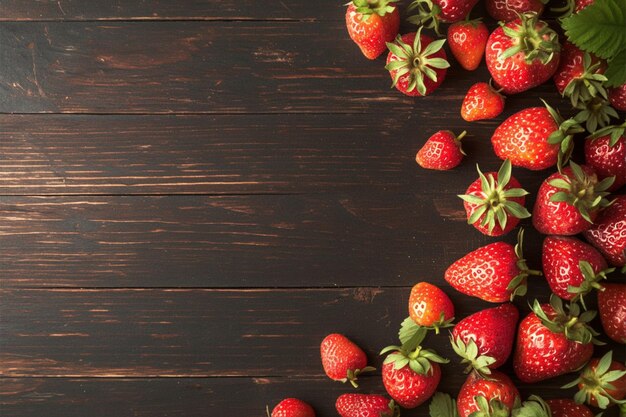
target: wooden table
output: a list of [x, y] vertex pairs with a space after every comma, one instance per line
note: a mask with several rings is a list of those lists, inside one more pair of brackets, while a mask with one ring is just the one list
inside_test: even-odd
[[[328, 333], [342, 331], [366, 349], [373, 363], [380, 366], [379, 349], [395, 342], [411, 286], [422, 279], [441, 285], [455, 302], [459, 318], [490, 305], [452, 291], [442, 279], [446, 266], [476, 247], [493, 241], [466, 224], [459, 195], [476, 176], [475, 164], [494, 171], [500, 163], [491, 150], [490, 135], [499, 122], [521, 108], [540, 105], [539, 96], [569, 111], [551, 84], [509, 99], [505, 113], [496, 120], [470, 124], [459, 118], [460, 102], [471, 83], [489, 78], [484, 66], [470, 74], [453, 65], [443, 86], [430, 97], [411, 99], [391, 89], [383, 60], [367, 61], [347, 38], [341, 2], [285, 0], [72, 1], [0, 0], [0, 332], [0, 413], [6, 416], [258, 416], [287, 395], [310, 401], [320, 416], [333, 416], [336, 397], [352, 388], [326, 379], [319, 363], [319, 342]], [[418, 169], [413, 154], [432, 132], [443, 129], [468, 130], [466, 162], [450, 173]], [[573, 394], [558, 389], [572, 375], [529, 387], [520, 383], [521, 392], [553, 397]], [[455, 394], [463, 380], [457, 360], [445, 368], [441, 390]], [[548, 289], [542, 277], [531, 280], [529, 298], [516, 301], [524, 315], [532, 298], [547, 299]], [[531, 266], [540, 267], [541, 236], [528, 229], [526, 250]], [[514, 174], [532, 193], [547, 174], [515, 169]], [[455, 359], [445, 334], [426, 341], [449, 358]], [[361, 392], [383, 392], [379, 374], [363, 378]], [[427, 415], [424, 407], [404, 415]]]

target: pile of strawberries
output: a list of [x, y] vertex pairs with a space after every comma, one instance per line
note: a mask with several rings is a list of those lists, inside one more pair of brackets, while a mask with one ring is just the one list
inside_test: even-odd
[[[413, 409], [431, 399], [429, 410], [432, 417], [592, 417], [590, 406], [605, 409], [614, 405], [626, 416], [626, 366], [612, 358], [612, 352], [594, 358], [594, 345], [602, 343], [588, 323], [599, 313], [586, 308], [585, 297], [595, 296], [604, 334], [619, 344], [626, 344], [626, 285], [616, 269], [626, 272], [626, 194], [613, 194], [626, 184], [626, 123], [610, 126], [610, 119], [620, 117], [615, 109], [626, 112], [626, 84], [609, 90], [603, 87], [605, 63], [567, 42], [561, 45], [557, 33], [539, 18], [545, 2], [541, 0], [486, 0], [486, 11], [501, 24], [490, 34], [484, 23], [467, 18], [478, 0], [414, 0], [407, 9], [414, 14], [407, 20], [418, 25], [417, 32], [398, 35], [400, 19], [398, 6], [390, 0], [353, 0], [347, 5], [346, 22], [349, 34], [367, 58], [374, 59], [388, 50], [386, 62], [394, 87], [408, 96], [425, 96], [435, 91], [444, 80], [449, 66], [444, 48], [445, 39], [433, 39], [422, 32], [432, 28], [438, 35], [443, 23], [449, 23], [446, 40], [458, 63], [466, 70], [476, 70], [484, 55], [492, 80], [471, 86], [459, 110], [465, 121], [491, 119], [503, 112], [506, 94], [519, 94], [553, 78], [558, 91], [580, 112], [566, 120], [549, 105], [524, 109], [506, 119], [495, 130], [491, 139], [495, 154], [504, 161], [498, 172], [478, 172], [478, 177], [461, 196], [469, 224], [487, 236], [502, 236], [514, 230], [521, 219], [532, 217], [524, 202], [528, 193], [512, 174], [513, 166], [533, 170], [556, 169], [538, 189], [532, 214], [533, 228], [546, 235], [542, 247], [542, 271], [529, 269], [522, 252], [523, 230], [519, 229], [517, 245], [497, 241], [474, 250], [449, 266], [444, 277], [451, 287], [465, 295], [498, 304], [455, 322], [455, 307], [443, 289], [424, 281], [412, 287], [408, 304], [409, 317], [402, 322], [398, 344], [383, 348], [382, 381], [390, 398], [382, 395], [348, 393], [336, 399], [336, 411], [343, 417], [396, 417], [400, 408]], [[356, 385], [359, 374], [372, 371], [364, 351], [342, 334], [329, 334], [321, 343], [321, 361], [328, 378]], [[469, 373], [455, 400], [446, 394], [436, 392], [441, 378], [441, 366], [450, 362], [422, 344], [429, 331], [441, 336], [443, 328], [452, 328], [448, 335], [453, 349]], [[464, 155], [460, 141], [466, 135], [441, 130], [432, 135], [416, 155], [416, 162], [425, 169], [448, 170], [460, 164]], [[512, 355], [513, 372], [523, 383], [535, 383], [576, 371], [580, 376], [563, 388], [579, 387], [574, 399], [544, 399], [533, 394], [524, 402], [510, 377], [497, 370]], [[531, 302], [531, 312], [518, 323], [521, 314], [511, 300], [527, 293], [527, 277], [543, 275], [553, 293], [549, 303]], [[277, 405], [270, 417], [315, 417], [310, 405], [290, 397]], [[584, 145], [585, 165], [570, 161], [576, 133], [588, 132]], [[576, 14], [594, 0], [571, 0], [565, 10]], [[615, 282], [605, 282], [611, 273]], [[587, 242], [576, 237], [582, 233]]]

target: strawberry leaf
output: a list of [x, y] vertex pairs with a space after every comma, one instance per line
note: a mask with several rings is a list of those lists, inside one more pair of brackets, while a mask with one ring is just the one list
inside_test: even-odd
[[606, 69], [605, 75], [607, 79], [606, 86], [611, 87], [616, 87], [626, 83], [626, 48], [624, 48], [616, 55], [609, 61], [607, 71]]
[[429, 413], [431, 417], [459, 417], [457, 410], [456, 401], [450, 397], [450, 395], [441, 392], [437, 392], [432, 398], [431, 402], [429, 406]]

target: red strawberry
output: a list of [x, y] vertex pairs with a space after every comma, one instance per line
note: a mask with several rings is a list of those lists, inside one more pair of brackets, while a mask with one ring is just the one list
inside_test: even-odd
[[626, 83], [616, 87], [610, 88], [608, 92], [608, 97], [611, 104], [614, 108], [622, 112], [626, 112]]
[[559, 66], [554, 76], [554, 82], [560, 94], [565, 97], [569, 97], [573, 106], [577, 105], [579, 100], [588, 100], [599, 95], [606, 97], [607, 93], [602, 84], [608, 79], [603, 75], [605, 68], [603, 61], [583, 51], [571, 43], [566, 41], [562, 48]]
[[486, 0], [487, 13], [496, 20], [508, 22], [518, 18], [520, 13], [533, 12], [540, 16], [544, 10], [544, 6], [547, 2], [547, 0]]
[[597, 219], [593, 227], [583, 233], [585, 238], [604, 255], [608, 262], [613, 265], [619, 267], [626, 265], [626, 195], [618, 195], [610, 206], [603, 211]]
[[626, 183], [626, 137], [624, 133], [626, 129], [626, 123], [619, 126], [609, 126], [598, 130], [585, 141], [585, 158], [586, 164], [592, 167], [600, 179], [614, 176], [615, 180], [609, 191], [617, 190]]
[[526, 295], [526, 280], [529, 275], [541, 275], [539, 271], [529, 270], [523, 257], [522, 250], [523, 231], [521, 229], [518, 238], [518, 244], [514, 247], [509, 243], [497, 242], [486, 245], [471, 252], [453, 263], [445, 272], [445, 280], [453, 287], [461, 293], [490, 302], [498, 303], [512, 300], [516, 295]]
[[417, 14], [411, 16], [406, 20], [419, 26], [424, 26], [428, 28], [433, 28], [439, 35], [439, 26], [440, 22], [444, 22], [451, 23], [460, 21], [466, 18], [471, 10], [479, 0], [415, 0], [406, 8], [410, 12], [416, 10]]
[[592, 168], [570, 162], [569, 166], [563, 169], [562, 173], [554, 173], [543, 182], [538, 191], [532, 217], [534, 227], [541, 233], [545, 234], [566, 235], [573, 235], [583, 232], [591, 227], [600, 210], [610, 204], [604, 197], [608, 195], [607, 189], [611, 186], [613, 179], [609, 178], [599, 181]]
[[575, 302], [569, 305], [569, 314], [564, 311], [562, 301], [557, 297], [553, 295], [549, 304], [540, 305], [535, 299], [532, 311], [519, 325], [513, 361], [514, 370], [518, 378], [525, 383], [533, 383], [568, 373], [577, 370], [589, 360], [593, 353], [593, 336], [598, 334], [585, 324], [594, 317], [593, 311], [586, 312], [579, 316], [580, 308]]
[[441, 289], [436, 286], [426, 282], [420, 282], [413, 287], [410, 294], [408, 307], [410, 318], [418, 325], [425, 328], [434, 329], [436, 333], [439, 333], [439, 329], [445, 327], [449, 327], [454, 318], [454, 307], [451, 300]]
[[503, 365], [511, 353], [515, 336], [517, 322], [519, 315], [517, 308], [511, 302], [496, 307], [483, 310], [473, 314], [463, 319], [454, 327], [451, 337], [452, 346], [456, 353], [463, 358], [462, 363], [469, 363], [468, 370], [475, 369], [478, 373], [489, 375], [495, 369]]
[[469, 121], [473, 121], [496, 118], [504, 109], [505, 101], [505, 97], [502, 95], [489, 84], [484, 82], [479, 82], [470, 87], [463, 101], [461, 109], [461, 115], [464, 120]]
[[447, 39], [449, 47], [456, 60], [464, 69], [472, 71], [478, 67], [483, 57], [486, 44], [489, 32], [485, 24], [478, 19], [469, 21], [458, 21], [449, 26], [447, 34]]
[[[283, 400], [275, 406], [271, 413], [271, 417], [315, 417], [315, 413], [313, 409], [310, 405], [305, 402], [295, 398], [288, 398]], [[268, 417], [270, 417], [269, 410], [268, 411]]]
[[521, 407], [516, 410], [515, 417], [594, 417], [593, 413], [585, 406], [581, 404], [577, 404], [573, 399], [554, 399], [545, 401], [540, 397], [535, 395], [531, 395], [528, 401], [524, 401]]
[[567, 161], [573, 149], [573, 135], [585, 131], [574, 119], [564, 120], [554, 109], [544, 102], [545, 107], [537, 107], [527, 108], [516, 113], [508, 118], [497, 127], [492, 136], [491, 141], [496, 155], [502, 159], [510, 159], [513, 165], [535, 170], [542, 170], [555, 165], [560, 166]]
[[370, 59], [375, 59], [387, 50], [386, 43], [392, 41], [398, 34], [400, 19], [399, 11], [394, 2], [387, 0], [379, 0], [375, 3], [364, 0], [352, 0], [349, 4], [346, 13], [346, 24], [350, 38], [357, 44], [365, 56]]
[[442, 170], [447, 170], [452, 169], [460, 164], [465, 154], [461, 146], [461, 139], [465, 136], [466, 132], [464, 131], [459, 135], [455, 137], [454, 133], [448, 130], [443, 130], [437, 132], [430, 137], [416, 155], [416, 162], [422, 167], [427, 169]]
[[530, 213], [524, 208], [526, 191], [522, 189], [520, 184], [511, 174], [511, 164], [509, 160], [505, 160], [497, 173], [493, 172], [483, 174], [477, 165], [479, 178], [469, 185], [465, 195], [458, 195], [464, 202], [464, 206], [469, 223], [482, 233], [491, 236], [498, 236], [506, 234], [516, 227], [520, 219], [530, 217]]
[[368, 394], [344, 394], [338, 397], [335, 405], [338, 413], [341, 417], [395, 417], [399, 416], [399, 410], [394, 401], [380, 395]]
[[481, 376], [475, 372], [470, 373], [470, 374], [461, 388], [457, 398], [457, 406], [459, 417], [480, 416], [508, 416], [511, 410], [520, 406], [520, 396], [516, 387], [508, 376], [498, 371], [492, 371], [488, 379]]
[[411, 96], [425, 96], [436, 90], [445, 78], [449, 64], [446, 59], [446, 53], [443, 47], [445, 40], [434, 40], [426, 35], [421, 35], [421, 26], [416, 33], [410, 33], [397, 37], [394, 43], [386, 43], [389, 50], [385, 68], [388, 70], [393, 81], [392, 85], [404, 94]]
[[538, 19], [536, 14], [528, 13], [513, 21], [507, 23], [493, 31], [489, 37], [486, 48], [486, 59], [487, 67], [497, 85], [501, 86], [505, 94], [513, 94], [522, 92], [537, 86], [543, 83], [553, 76], [558, 66], [560, 51], [557, 34], [544, 22]]
[[600, 315], [602, 326], [607, 336], [619, 343], [626, 344], [626, 284], [605, 284], [603, 291], [598, 292], [598, 308]]
[[367, 366], [367, 358], [363, 350], [343, 335], [339, 334], [330, 334], [324, 338], [321, 344], [320, 349], [322, 363], [324, 370], [328, 377], [336, 381], [346, 382], [349, 381], [355, 387], [357, 387], [356, 381], [359, 374], [364, 372], [373, 371], [374, 368]]

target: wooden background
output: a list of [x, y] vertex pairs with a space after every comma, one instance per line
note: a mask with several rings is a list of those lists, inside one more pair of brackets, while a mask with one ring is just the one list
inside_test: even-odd
[[[172, 0], [168, 1], [0, 0], [0, 411], [7, 416], [259, 416], [285, 396], [297, 396], [311, 403], [321, 416], [335, 415], [334, 400], [352, 388], [326, 379], [320, 366], [318, 346], [325, 334], [342, 331], [366, 349], [373, 364], [380, 365], [379, 350], [392, 342], [405, 315], [410, 286], [424, 279], [440, 285], [452, 296], [459, 318], [490, 305], [455, 293], [441, 278], [448, 265], [472, 249], [492, 241], [466, 224], [461, 202], [457, 197], [475, 177], [475, 163], [490, 171], [500, 166], [488, 142], [494, 127], [507, 116], [525, 107], [540, 105], [540, 97], [568, 112], [551, 83], [508, 100], [506, 112], [496, 120], [470, 124], [459, 118], [460, 102], [471, 83], [489, 78], [485, 67], [468, 74], [454, 63], [443, 86], [430, 97], [411, 99], [391, 89], [383, 58], [368, 62], [348, 38], [343, 21], [344, 8], [339, 1], [265, 0]], [[417, 168], [413, 155], [429, 135], [442, 128], [468, 132], [465, 163], [453, 172], [431, 172]], [[549, 397], [572, 395], [557, 388], [573, 378], [568, 376], [519, 389]], [[440, 389], [455, 395], [464, 378], [456, 362], [446, 367]], [[547, 301], [548, 287], [540, 277], [531, 281], [529, 298], [516, 303], [525, 315], [534, 296]], [[539, 267], [541, 236], [528, 229], [526, 250], [531, 266]], [[517, 168], [513, 173], [531, 193], [550, 172], [535, 173]], [[383, 393], [379, 373], [363, 379], [361, 392]], [[454, 360], [445, 334], [426, 342]], [[425, 406], [403, 415], [426, 416]]]

